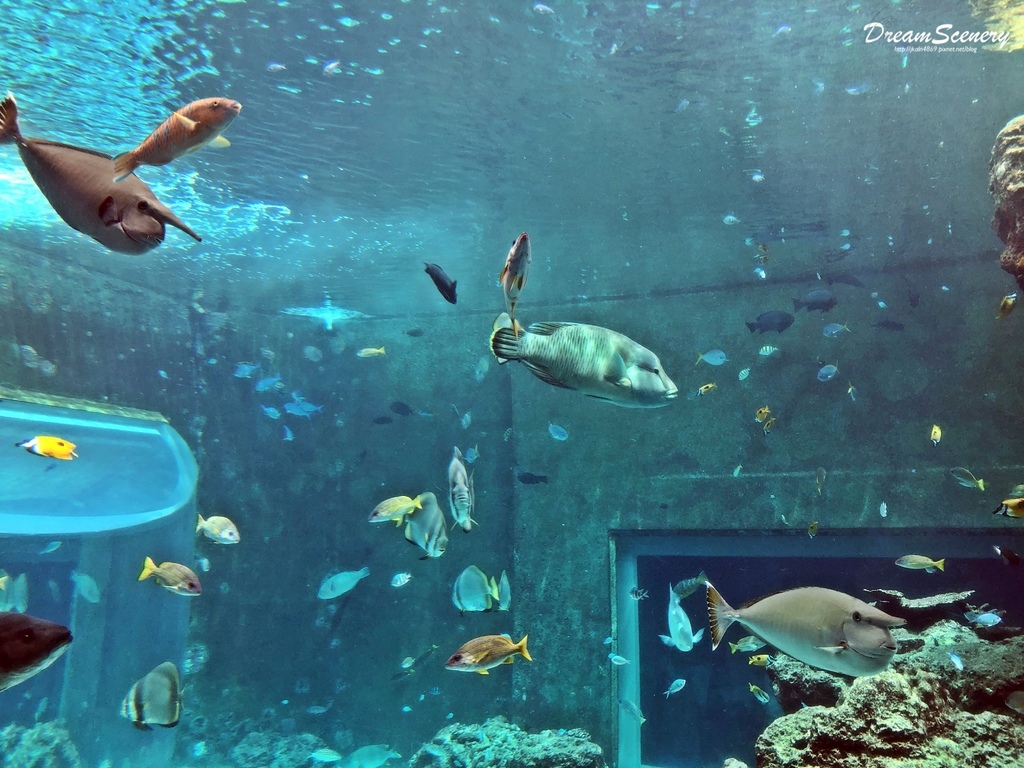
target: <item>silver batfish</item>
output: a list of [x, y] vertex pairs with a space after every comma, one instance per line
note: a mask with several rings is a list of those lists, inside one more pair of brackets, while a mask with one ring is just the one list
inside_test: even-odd
[[120, 183], [114, 183], [114, 161], [109, 155], [65, 144], [22, 137], [18, 125], [18, 110], [13, 95], [9, 94], [0, 104], [0, 144], [12, 142], [17, 145], [21, 158], [33, 180], [55, 211], [70, 227], [91, 237], [112, 251], [135, 255], [151, 250], [164, 242], [166, 224], [170, 224], [200, 242], [202, 238], [170, 211], [144, 182], [133, 176]]
[[449, 505], [451, 514], [454, 521], [463, 531], [468, 533], [471, 529], [474, 522], [472, 515], [475, 502], [475, 496], [472, 476], [467, 473], [462, 454], [458, 447], [454, 447], [453, 455], [448, 468], [449, 496]]
[[532, 324], [525, 332], [515, 332], [508, 313], [502, 313], [495, 321], [490, 343], [492, 352], [502, 365], [509, 360], [519, 360], [538, 378], [553, 386], [575, 390], [622, 407], [649, 408], [665, 406], [678, 395], [678, 389], [664, 371], [657, 355], [624, 335], [604, 327], [568, 322], [545, 322]]
[[406, 525], [404, 531], [406, 540], [422, 548], [426, 554], [419, 559], [437, 558], [445, 553], [448, 542], [447, 530], [443, 514], [437, 502], [436, 496], [431, 492], [423, 492], [417, 497], [421, 500], [422, 508], [415, 510], [406, 517]]
[[707, 600], [713, 647], [717, 648], [730, 625], [736, 622], [780, 651], [814, 667], [855, 677], [872, 675], [887, 669], [897, 650], [897, 644], [889, 629], [905, 624], [905, 620], [889, 615], [857, 598], [837, 591], [816, 587], [804, 587], [763, 596], [734, 610], [712, 585], [707, 583]]

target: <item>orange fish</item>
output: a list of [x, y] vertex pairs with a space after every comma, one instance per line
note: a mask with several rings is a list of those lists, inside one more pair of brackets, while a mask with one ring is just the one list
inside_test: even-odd
[[1001, 515], [1011, 517], [1019, 518], [1024, 517], [1024, 498], [1010, 498], [1002, 501], [1000, 507], [995, 510], [993, 514]]
[[479, 674], [488, 674], [487, 670], [503, 664], [511, 664], [515, 654], [519, 653], [528, 661], [533, 661], [527, 649], [527, 635], [515, 644], [507, 635], [485, 635], [469, 641], [459, 648], [447, 661], [445, 665], [447, 669], [455, 671], [475, 672]]
[[78, 457], [75, 452], [76, 444], [70, 442], [54, 436], [36, 436], [32, 438], [16, 443], [15, 447], [23, 447], [29, 452], [37, 455], [60, 460], [71, 460]]
[[697, 396], [703, 396], [718, 388], [716, 383], [709, 383], [701, 386], [697, 391]]
[[515, 308], [518, 297], [528, 278], [529, 270], [532, 259], [532, 253], [528, 234], [524, 231], [514, 241], [509, 252], [504, 266], [499, 276], [499, 281], [502, 286], [509, 316], [512, 321], [515, 334], [518, 339], [518, 329], [515, 322]]
[[128, 177], [141, 165], [164, 165], [184, 155], [198, 150], [205, 146], [225, 147], [230, 144], [220, 135], [240, 112], [241, 106], [238, 102], [220, 97], [194, 101], [178, 109], [133, 150], [116, 156], [114, 160], [114, 180], [119, 182]]

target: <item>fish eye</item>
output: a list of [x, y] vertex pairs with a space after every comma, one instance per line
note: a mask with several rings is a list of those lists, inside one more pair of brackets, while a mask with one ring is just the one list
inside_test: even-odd
[[862, 616], [860, 612], [859, 611], [855, 611], [852, 616], [852, 617], [855, 622], [859, 622], [862, 620]]
[[64, 441], [58, 441], [57, 444], [59, 447], [63, 447], [66, 445]]
[[21, 636], [22, 640], [26, 642], [30, 642], [34, 641], [35, 637], [35, 633], [33, 629], [29, 628], [22, 632]]
[[137, 206], [138, 210], [147, 210], [149, 206], [148, 202], [145, 200], [140, 200]]

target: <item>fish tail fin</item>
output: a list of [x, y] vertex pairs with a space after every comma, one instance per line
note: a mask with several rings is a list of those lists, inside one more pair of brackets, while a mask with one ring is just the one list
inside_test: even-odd
[[792, 299], [794, 307], [794, 312], [798, 312], [803, 306], [805, 306], [803, 302], [799, 299]]
[[746, 322], [745, 324], [748, 328], [750, 332], [750, 333], [754, 333], [757, 329], [757, 324], [753, 322]]
[[527, 643], [528, 635], [524, 635], [524, 636], [519, 642], [516, 646], [516, 650], [528, 661], [533, 661], [533, 660], [527, 649]]
[[734, 612], [733, 610], [711, 583], [707, 582], [707, 593], [706, 597], [713, 650], [717, 649], [726, 631], [733, 622], [734, 618], [725, 614]]
[[138, 582], [144, 580], [150, 577], [156, 573], [157, 567], [152, 558], [147, 556], [145, 559], [143, 568], [138, 578]]
[[489, 584], [488, 593], [495, 601], [499, 600], [498, 584], [493, 575], [490, 579]]
[[520, 358], [519, 345], [519, 340], [513, 327], [511, 319], [507, 313], [503, 313], [495, 320], [494, 327], [490, 340], [490, 348], [500, 365], [510, 360], [516, 360]]
[[17, 117], [18, 117], [17, 107], [14, 96], [10, 91], [0, 104], [0, 143], [19, 142], [21, 138]]
[[126, 152], [118, 155], [113, 158], [114, 168], [114, 181], [118, 182], [122, 181], [133, 173], [139, 165], [135, 160], [133, 152]]
[[985, 481], [982, 479], [978, 479], [977, 482], [977, 486], [979, 490], [984, 491], [985, 489]]
[[694, 366], [698, 365], [703, 358], [703, 354], [699, 352], [697, 354], [697, 358]]
[[196, 533], [199, 533], [203, 528], [205, 521], [202, 515], [200, 513], [198, 516], [198, 520], [196, 528]]
[[993, 513], [995, 515], [999, 515], [1008, 516], [1008, 508], [1005, 504], [1001, 504]]
[[941, 572], [945, 571], [944, 570], [944, 566], [945, 560], [944, 558], [937, 561], [935, 563], [935, 567]]
[[736, 653], [739, 649], [739, 648], [738, 644], [729, 642], [729, 644], [731, 651], [732, 654]]

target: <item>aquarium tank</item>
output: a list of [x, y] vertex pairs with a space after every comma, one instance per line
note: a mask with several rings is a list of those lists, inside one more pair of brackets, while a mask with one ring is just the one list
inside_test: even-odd
[[740, 1], [138, 0], [7, 0], [0, 35], [0, 447], [0, 768], [142, 768], [391, 767], [843, 768], [1024, 767], [1024, 406], [1019, 296], [1024, 284], [1024, 16], [1010, 0]]

